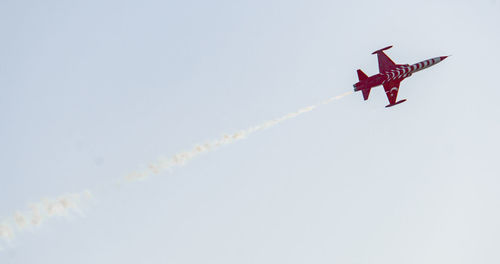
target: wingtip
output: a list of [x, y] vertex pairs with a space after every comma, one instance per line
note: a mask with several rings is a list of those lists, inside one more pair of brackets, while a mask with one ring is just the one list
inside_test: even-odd
[[385, 50], [389, 49], [393, 47], [391, 44], [390, 46], [388, 46], [386, 47], [373, 52], [372, 54], [376, 54]]
[[391, 104], [384, 106], [387, 108], [392, 107], [401, 103], [405, 102], [407, 99], [402, 99], [404, 100], [401, 100], [397, 102], [393, 103], [395, 104]]

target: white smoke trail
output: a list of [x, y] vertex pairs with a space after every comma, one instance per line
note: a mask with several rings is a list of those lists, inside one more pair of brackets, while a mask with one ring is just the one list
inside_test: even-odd
[[[181, 166], [197, 156], [206, 152], [212, 151], [222, 146], [230, 144], [247, 137], [253, 133], [269, 128], [287, 120], [292, 119], [300, 115], [311, 111], [320, 106], [325, 105], [342, 98], [354, 92], [346, 92], [346, 93], [333, 97], [318, 103], [287, 114], [283, 116], [237, 132], [229, 135], [224, 135], [219, 139], [204, 143], [196, 146], [191, 150], [178, 153], [170, 158], [163, 158], [156, 162], [150, 164], [146, 170], [129, 174], [125, 178], [126, 181], [131, 181], [143, 179], [153, 174], [157, 174], [165, 170], [171, 169], [176, 166]], [[38, 227], [46, 220], [54, 217], [67, 216], [71, 212], [75, 212], [81, 214], [80, 206], [83, 200], [87, 200], [92, 198], [91, 192], [87, 190], [83, 192], [66, 195], [53, 199], [44, 199], [40, 202], [29, 205], [29, 210], [15, 212], [12, 216], [3, 221], [0, 221], [0, 238], [9, 243], [15, 237], [16, 233], [21, 232], [27, 229]]]
[[206, 152], [212, 151], [222, 146], [230, 144], [245, 138], [253, 133], [276, 125], [287, 120], [294, 118], [304, 113], [311, 111], [320, 106], [325, 105], [342, 98], [353, 93], [354, 92], [346, 92], [346, 93], [336, 96], [307, 107], [302, 108], [294, 112], [289, 113], [279, 118], [267, 121], [261, 124], [239, 131], [233, 134], [223, 136], [222, 138], [201, 144], [197, 145], [191, 150], [178, 153], [169, 158], [160, 158], [157, 162], [148, 164], [148, 169], [143, 171], [131, 173], [124, 178], [128, 181], [132, 181], [144, 179], [153, 174], [158, 174], [165, 170], [169, 170], [176, 166], [181, 166], [197, 156]]
[[6, 243], [12, 241], [16, 234], [30, 228], [34, 228], [39, 226], [46, 220], [50, 218], [64, 216], [68, 216], [71, 212], [81, 214], [80, 207], [83, 201], [92, 198], [92, 193], [87, 190], [80, 193], [75, 193], [61, 196], [55, 199], [43, 198], [40, 202], [29, 204], [29, 210], [19, 211], [15, 212], [13, 216], [6, 218], [0, 225], [0, 239], [3, 239]]

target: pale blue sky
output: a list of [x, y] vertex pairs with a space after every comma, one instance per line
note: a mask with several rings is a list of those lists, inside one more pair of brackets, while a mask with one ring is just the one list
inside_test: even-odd
[[[500, 139], [498, 69], [500, 38], [500, 2], [494, 1], [96, 1], [0, 1], [0, 166], [2, 170], [0, 193], [0, 220], [34, 201], [91, 188], [96, 198], [84, 207], [86, 217], [53, 218], [37, 229], [19, 234], [11, 244], [1, 243], [0, 263], [381, 263], [500, 263], [499, 169], [496, 163]], [[164, 155], [171, 155], [200, 143], [263, 122], [352, 89], [358, 67], [370, 75], [377, 73], [377, 60], [370, 52], [394, 44], [387, 53], [396, 63], [412, 63], [437, 56], [454, 55], [443, 62], [402, 81], [399, 97], [409, 101], [387, 110], [383, 88], [374, 89], [366, 103], [358, 93], [196, 159], [181, 168], [143, 182], [120, 187], [100, 188]]]

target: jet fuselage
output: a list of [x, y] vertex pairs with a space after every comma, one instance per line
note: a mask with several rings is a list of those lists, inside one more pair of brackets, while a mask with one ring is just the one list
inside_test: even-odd
[[446, 56], [441, 56], [419, 62], [412, 65], [399, 65], [395, 68], [369, 77], [366, 79], [362, 80], [357, 83], [353, 85], [355, 91], [359, 91], [365, 89], [370, 89], [384, 84], [393, 81], [400, 81], [410, 76], [414, 73], [434, 65], [442, 61], [448, 57]]

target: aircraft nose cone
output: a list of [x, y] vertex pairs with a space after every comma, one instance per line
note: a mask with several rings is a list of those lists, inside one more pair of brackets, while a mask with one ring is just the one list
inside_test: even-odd
[[441, 56], [440, 59], [442, 61], [448, 57], [449, 56]]

